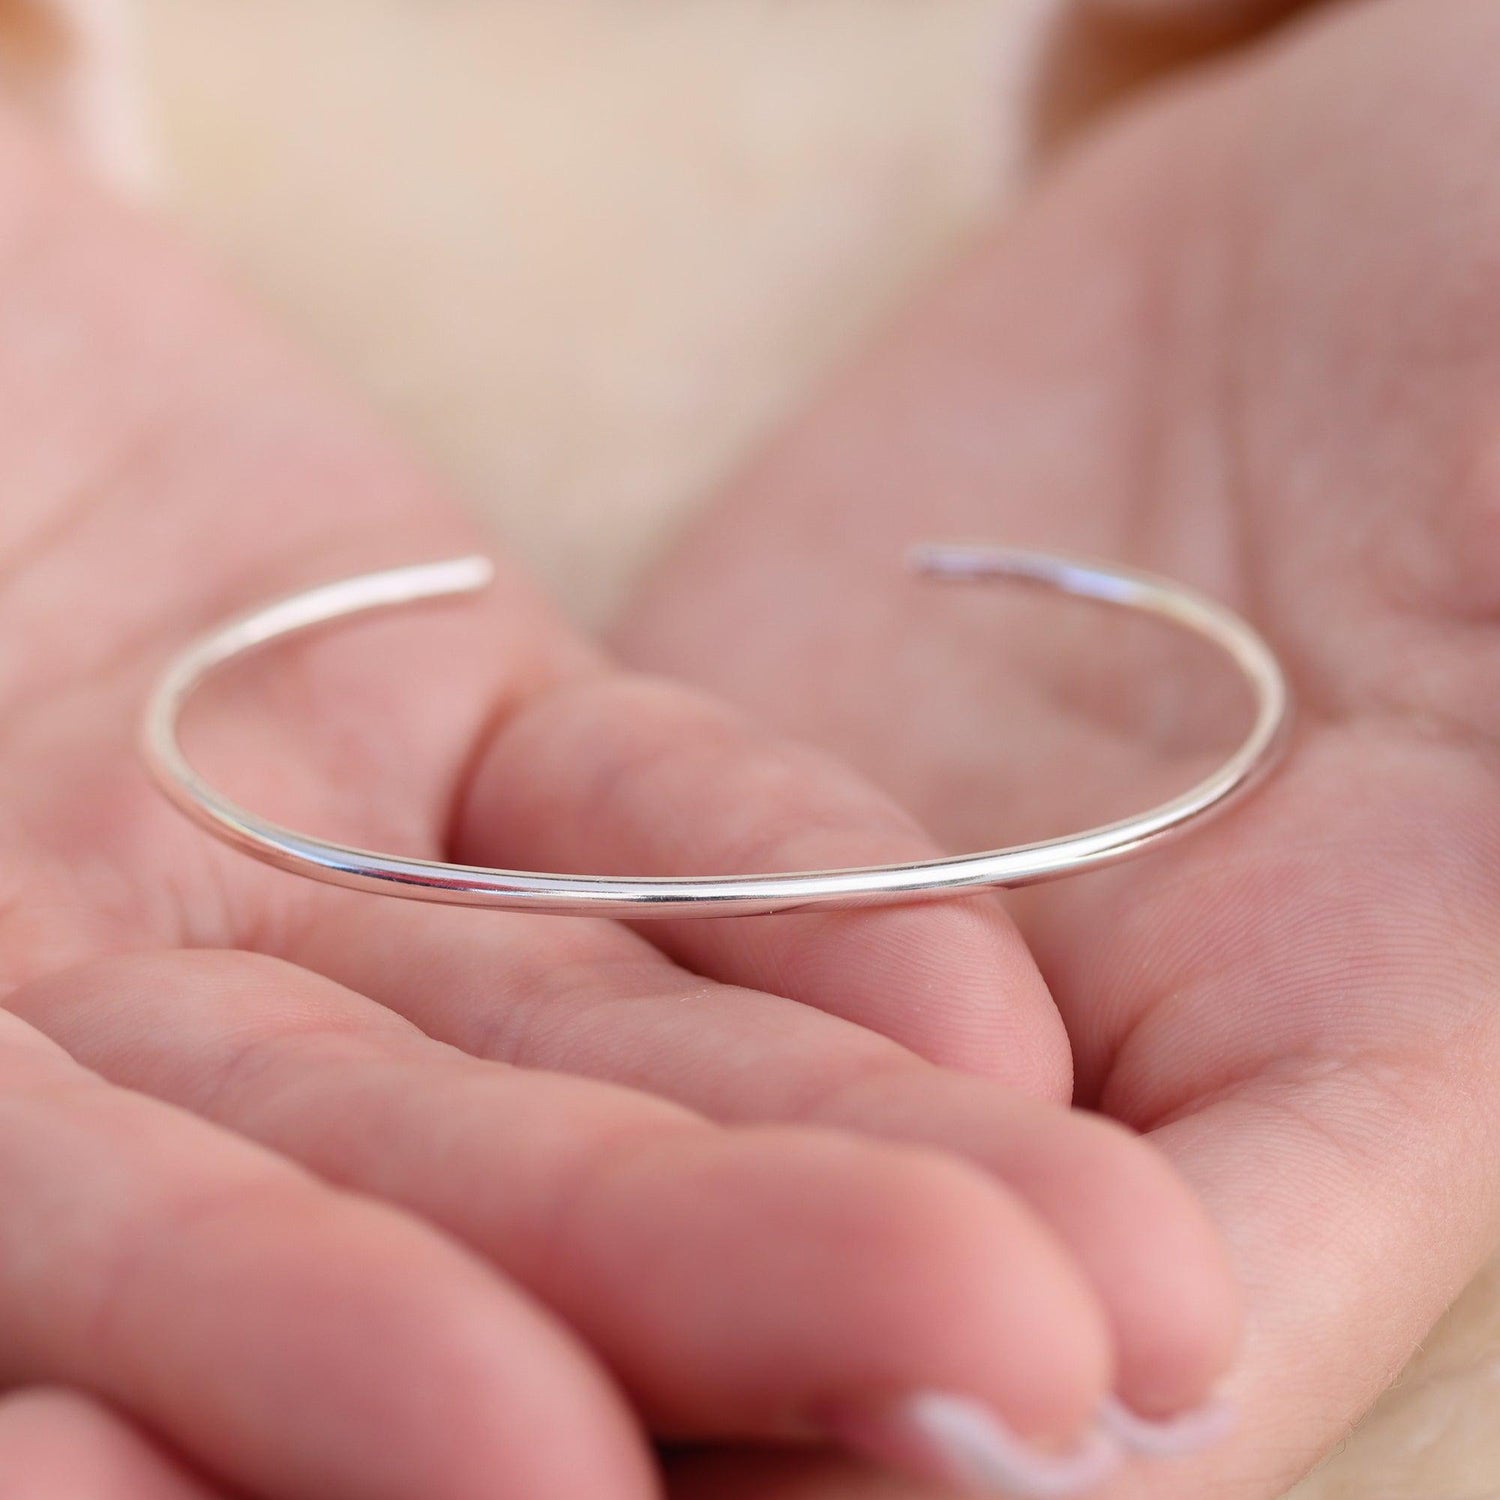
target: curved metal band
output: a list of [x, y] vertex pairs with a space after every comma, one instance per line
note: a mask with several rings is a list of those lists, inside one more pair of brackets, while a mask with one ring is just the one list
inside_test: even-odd
[[1060, 838], [964, 856], [860, 869], [721, 877], [649, 878], [537, 873], [473, 867], [393, 856], [327, 842], [266, 821], [225, 797], [193, 770], [180, 745], [177, 726], [186, 701], [207, 676], [241, 656], [287, 636], [358, 614], [478, 591], [492, 581], [493, 567], [482, 555], [400, 568], [318, 587], [235, 618], [187, 649], [173, 661], [152, 693], [144, 718], [142, 748], [147, 765], [168, 797], [205, 828], [234, 847], [284, 870], [348, 888], [433, 902], [557, 914], [674, 918], [744, 915], [897, 903], [956, 896], [986, 887], [1013, 887], [1066, 876], [1138, 854], [1226, 804], [1273, 764], [1291, 712], [1288, 689], [1277, 659], [1259, 635], [1239, 616], [1198, 593], [1152, 575], [1047, 553], [983, 547], [927, 546], [912, 554], [916, 569], [942, 579], [1016, 581], [1154, 615], [1206, 638], [1228, 655], [1254, 692], [1255, 712], [1247, 738], [1215, 772], [1170, 801], [1128, 819]]

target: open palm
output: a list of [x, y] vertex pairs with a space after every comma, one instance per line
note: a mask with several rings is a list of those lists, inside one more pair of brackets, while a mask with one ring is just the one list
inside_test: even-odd
[[[1387, 1], [1324, 15], [1122, 117], [1068, 159], [1005, 226], [684, 540], [638, 599], [622, 638], [633, 659], [706, 683], [858, 763], [957, 848], [1065, 829], [1176, 784], [1244, 710], [1166, 643], [987, 595], [950, 600], [901, 580], [895, 565], [908, 543], [933, 536], [1046, 545], [1132, 562], [1201, 584], [1264, 626], [1295, 678], [1302, 716], [1288, 765], [1260, 796], [1205, 833], [1140, 863], [1030, 893], [1013, 904], [1069, 1028], [1083, 1100], [1149, 1133], [1185, 1170], [1227, 1231], [1251, 1302], [1251, 1340], [1234, 1382], [1248, 1418], [1235, 1446], [1150, 1494], [1198, 1495], [1209, 1478], [1237, 1480], [1234, 1494], [1274, 1494], [1374, 1398], [1494, 1242], [1500, 1205], [1500, 804], [1494, 775], [1500, 726], [1500, 89], [1500, 14], [1488, 3]], [[1181, 752], [1171, 764], [1130, 750], [1156, 736]]]
[[[696, 1478], [664, 1479], [650, 1441], [835, 1441], [928, 1475], [952, 1473], [954, 1456], [924, 1428], [937, 1398], [1003, 1436], [1072, 1440], [1110, 1390], [1152, 1414], [1198, 1404], [1233, 1355], [1238, 1310], [1221, 1248], [1188, 1190], [1155, 1151], [1064, 1107], [1072, 1066], [1062, 1022], [1018, 933], [998, 903], [652, 928], [458, 911], [366, 899], [276, 874], [215, 846], [152, 791], [132, 751], [133, 727], [151, 678], [183, 640], [235, 609], [316, 580], [470, 550], [476, 539], [439, 489], [195, 267], [171, 237], [107, 205], [0, 121], [0, 1175], [0, 1476], [90, 1500], [172, 1500], [220, 1485], [256, 1500], [635, 1500]], [[920, 856], [933, 846], [907, 815], [836, 761], [771, 739], [693, 692], [619, 671], [510, 573], [482, 604], [373, 622], [246, 666], [194, 718], [195, 755], [237, 795], [281, 819], [375, 847], [517, 865], [653, 871], [805, 867]]]

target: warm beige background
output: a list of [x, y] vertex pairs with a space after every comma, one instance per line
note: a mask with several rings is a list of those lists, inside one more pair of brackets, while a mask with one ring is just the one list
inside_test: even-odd
[[[1016, 172], [1026, 79], [1053, 0], [137, 0], [165, 197], [300, 333], [321, 347], [442, 460], [583, 617], [601, 618], [666, 528], [920, 277], [1002, 202]], [[1473, 1289], [1363, 1430], [1298, 1493], [1298, 1500], [1500, 1500], [1500, 1267]], [[107, 9], [112, 0], [52, 0], [79, 13]], [[105, 97], [105, 126], [121, 112], [119, 94]]]
[[849, 340], [991, 202], [1007, 168], [989, 106], [1020, 59], [1014, 46], [1035, 1], [709, 0], [394, 3], [390, 0], [146, 0], [147, 60], [179, 202], [273, 299], [422, 436], [580, 611], [596, 615], [614, 596], [660, 523], [701, 492]]

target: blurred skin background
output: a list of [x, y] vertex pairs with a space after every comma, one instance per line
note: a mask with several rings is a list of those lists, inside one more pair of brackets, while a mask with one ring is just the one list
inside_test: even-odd
[[[1161, 74], [1245, 37], [1257, 25], [1145, 27], [1063, 13], [1051, 0], [671, 0], [573, 0], [567, 4], [366, 0], [143, 0], [126, 16], [105, 0], [0, 0], [0, 78], [13, 95], [72, 135], [101, 169], [180, 216], [279, 318], [356, 381], [453, 474], [577, 616], [602, 623], [666, 534], [923, 280], [936, 272], [1088, 118]], [[1500, 1439], [1493, 1418], [1500, 1367], [1500, 1270], [1473, 1287], [1365, 1427], [1297, 1492], [1299, 1500], [1491, 1500], [1500, 1490]]]

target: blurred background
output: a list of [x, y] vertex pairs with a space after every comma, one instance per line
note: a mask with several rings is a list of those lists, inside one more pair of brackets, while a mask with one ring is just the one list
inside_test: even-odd
[[[179, 217], [272, 312], [343, 371], [446, 468], [582, 619], [602, 621], [669, 529], [897, 305], [1018, 192], [1037, 155], [1104, 100], [1182, 54], [1080, 21], [1054, 0], [197, 0], [0, 0], [0, 84], [71, 135], [90, 162]], [[1297, 1493], [1298, 1500], [1500, 1500], [1500, 1269], [1475, 1285], [1366, 1425]]]
[[1015, 91], [1038, 25], [1038, 0], [879, 0], [503, 3], [378, 0], [140, 0], [140, 45], [166, 194], [270, 299], [433, 449], [577, 612], [598, 619], [665, 524], [705, 489], [994, 204], [1018, 169], [1020, 136], [995, 129], [995, 99]]

